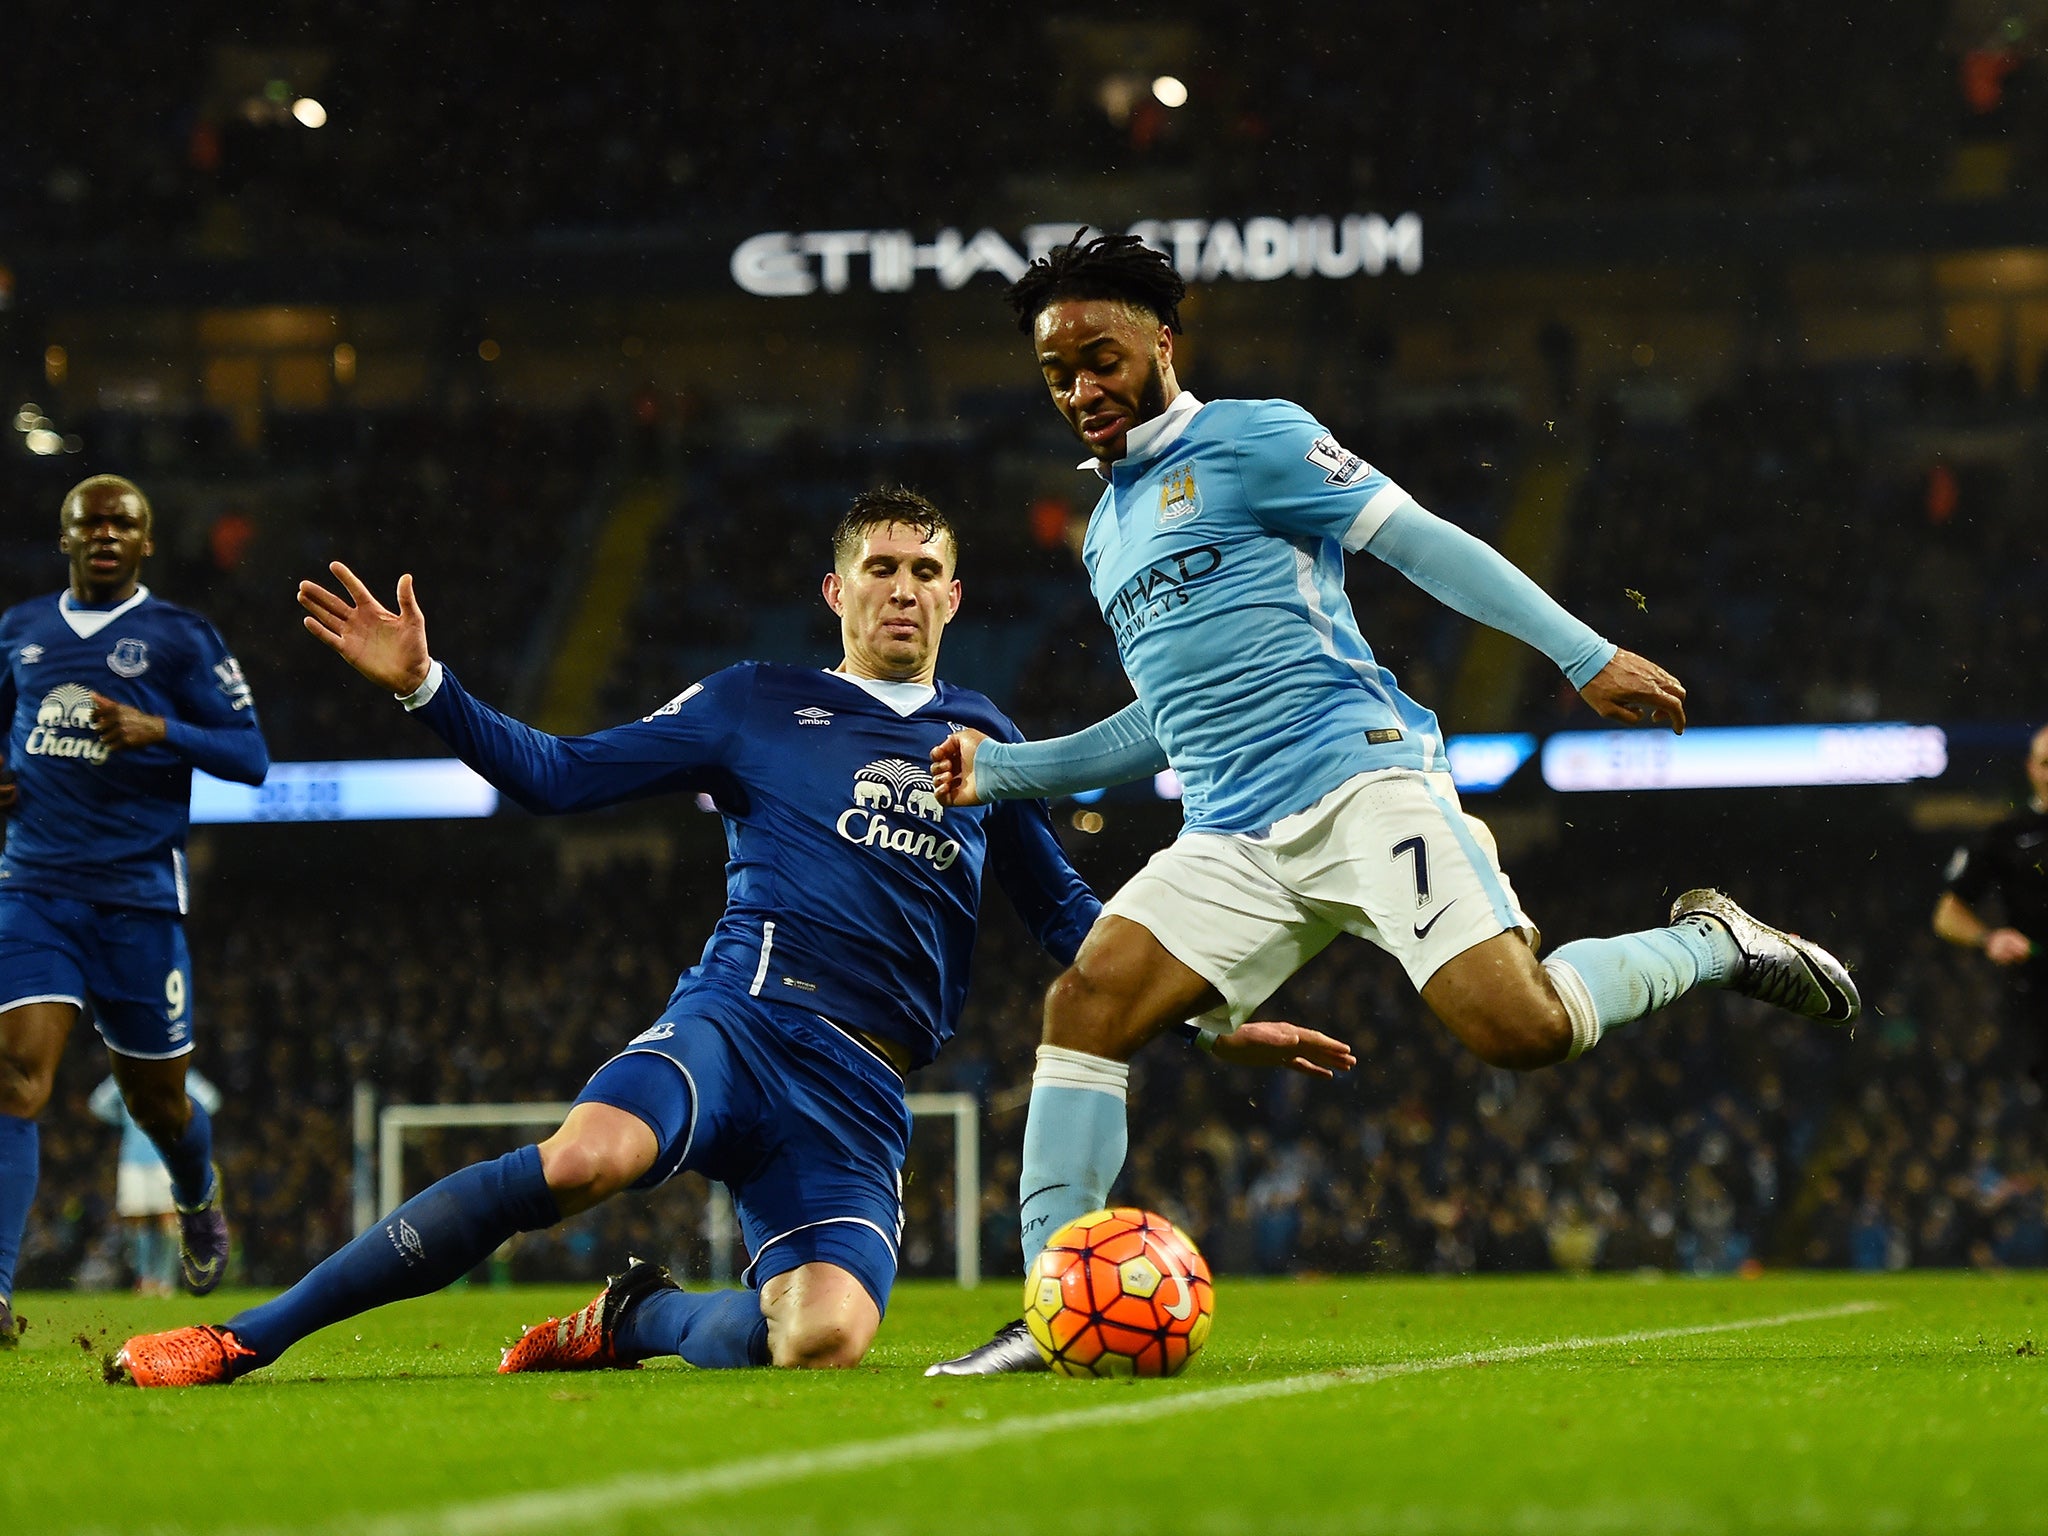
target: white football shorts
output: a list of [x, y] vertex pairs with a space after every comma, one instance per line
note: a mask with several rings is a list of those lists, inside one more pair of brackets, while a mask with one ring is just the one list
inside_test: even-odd
[[1105, 905], [1104, 912], [1141, 924], [1175, 957], [1211, 983], [1224, 1002], [1197, 1022], [1224, 1033], [1246, 1020], [1295, 972], [1343, 931], [1365, 938], [1397, 958], [1418, 990], [1451, 958], [1503, 932], [1519, 932], [1534, 947], [1539, 936], [1499, 866], [1496, 843], [1483, 822], [1463, 812], [1450, 774], [1391, 769], [1356, 775], [1305, 810], [1278, 821], [1262, 835], [1191, 832], [1160, 852]]
[[172, 1214], [176, 1209], [170, 1173], [161, 1162], [153, 1165], [123, 1162], [117, 1165], [116, 1214], [122, 1218]]

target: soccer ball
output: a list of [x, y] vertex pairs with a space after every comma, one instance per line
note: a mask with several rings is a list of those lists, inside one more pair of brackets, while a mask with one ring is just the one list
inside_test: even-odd
[[1053, 1371], [1068, 1376], [1170, 1376], [1179, 1373], [1206, 1342], [1213, 1317], [1213, 1290], [1209, 1268], [1190, 1238], [1164, 1217], [1131, 1207], [1095, 1211], [1075, 1219], [1057, 1232], [1031, 1267], [1025, 1284], [1024, 1317], [1037, 1346]]

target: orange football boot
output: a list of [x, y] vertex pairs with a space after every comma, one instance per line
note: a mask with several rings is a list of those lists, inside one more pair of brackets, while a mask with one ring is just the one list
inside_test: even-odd
[[257, 1352], [245, 1346], [223, 1327], [200, 1325], [130, 1338], [106, 1365], [107, 1381], [147, 1388], [229, 1384], [251, 1367], [242, 1362], [254, 1360]]
[[624, 1274], [609, 1279], [606, 1286], [584, 1308], [567, 1318], [550, 1318], [526, 1329], [518, 1341], [504, 1351], [498, 1373], [608, 1369], [640, 1369], [639, 1362], [620, 1359], [615, 1348], [616, 1329], [627, 1311], [644, 1296], [657, 1291], [680, 1289], [663, 1266], [633, 1258]]

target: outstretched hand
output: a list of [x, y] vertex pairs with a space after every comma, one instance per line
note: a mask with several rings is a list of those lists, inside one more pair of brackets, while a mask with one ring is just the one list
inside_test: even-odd
[[308, 616], [302, 621], [309, 632], [367, 678], [401, 696], [412, 693], [425, 682], [431, 667], [423, 613], [417, 602], [411, 575], [401, 575], [396, 586], [397, 612], [385, 608], [346, 564], [336, 561], [328, 567], [347, 594], [344, 599], [312, 580], [300, 582], [296, 597]]
[[1602, 670], [1580, 690], [1582, 697], [1601, 717], [1627, 724], [1667, 723], [1675, 734], [1682, 734], [1686, 724], [1685, 702], [1686, 690], [1676, 677], [1650, 660], [1621, 648]]
[[931, 756], [932, 772], [937, 799], [946, 807], [961, 807], [981, 804], [974, 777], [974, 761], [979, 744], [988, 739], [985, 733], [969, 727], [955, 731], [933, 749]]
[[1219, 1058], [1240, 1066], [1281, 1067], [1310, 1076], [1329, 1078], [1336, 1072], [1351, 1070], [1356, 1064], [1355, 1054], [1346, 1043], [1318, 1032], [1281, 1021], [1249, 1021], [1228, 1034], [1218, 1036], [1212, 1052]]

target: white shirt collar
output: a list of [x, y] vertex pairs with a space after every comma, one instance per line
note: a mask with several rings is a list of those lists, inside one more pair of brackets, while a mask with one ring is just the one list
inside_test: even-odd
[[[1134, 464], [1162, 453], [1183, 434], [1193, 417], [1206, 403], [1183, 389], [1160, 415], [1129, 430], [1126, 435], [1126, 451], [1119, 463]], [[1109, 467], [1092, 456], [1078, 463], [1077, 468], [1094, 470], [1103, 480], [1109, 479]]]
[[936, 688], [931, 685], [913, 682], [875, 679], [856, 676], [834, 670], [831, 674], [862, 689], [903, 717], [908, 717], [936, 698]]
[[73, 632], [81, 638], [90, 638], [118, 618], [127, 613], [149, 598], [150, 590], [145, 586], [138, 585], [136, 592], [128, 599], [112, 609], [77, 608], [73, 605], [71, 592], [67, 589], [59, 594], [60, 613]]

